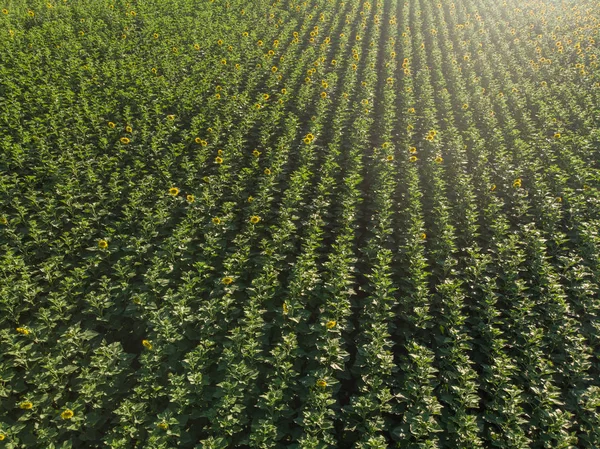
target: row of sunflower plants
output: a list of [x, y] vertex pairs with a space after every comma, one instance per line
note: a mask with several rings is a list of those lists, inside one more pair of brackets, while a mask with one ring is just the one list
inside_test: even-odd
[[[472, 113], [468, 111], [472, 107], [477, 108], [478, 104], [472, 104], [465, 90], [467, 83], [459, 76], [456, 64], [449, 63], [444, 66], [446, 73], [438, 81], [446, 88], [442, 114], [454, 116], [464, 135], [458, 129], [449, 130], [452, 135], [452, 153], [443, 156], [448, 163], [448, 171], [454, 182], [448, 184], [449, 195], [457, 204], [458, 209], [453, 218], [461, 249], [456, 269], [463, 273], [466, 310], [470, 313], [467, 317], [467, 328], [472, 339], [474, 361], [487, 367], [480, 377], [479, 389], [487, 392], [484, 411], [481, 436], [495, 447], [525, 447], [528, 441], [521, 426], [524, 421], [520, 395], [521, 391], [514, 386], [510, 375], [515, 369], [512, 359], [506, 354], [504, 339], [497, 318], [495, 283], [495, 274], [489, 272], [491, 257], [486, 255], [480, 245], [476, 193], [485, 197], [484, 202], [485, 211], [491, 210], [496, 223], [502, 223], [498, 208], [502, 203], [498, 199], [495, 185], [490, 183], [487, 164], [487, 148], [482, 144], [483, 140]], [[443, 44], [448, 37], [448, 30], [442, 27], [438, 34]], [[504, 229], [491, 222], [485, 229]], [[501, 241], [504, 236], [501, 232], [494, 240]], [[445, 49], [450, 52], [453, 47], [446, 44]], [[475, 167], [470, 169], [469, 158]], [[464, 106], [452, 109], [452, 105]], [[450, 81], [447, 86], [443, 79]], [[470, 145], [463, 145], [465, 141]]]
[[[370, 103], [368, 97], [369, 83], [367, 74], [359, 69], [357, 64], [363, 58], [373, 62], [376, 48], [372, 44], [377, 27], [374, 19], [381, 3], [374, 8], [369, 2], [363, 2], [359, 11], [361, 20], [347, 20], [348, 32], [358, 28], [349, 36], [352, 47], [352, 58], [345, 56], [345, 86], [341, 93], [340, 109], [345, 112], [334, 119], [330, 134], [327, 139], [328, 157], [322, 167], [321, 183], [316, 190], [314, 217], [323, 225], [329, 225], [318, 233], [319, 240], [331, 240], [331, 251], [324, 262], [319, 252], [314, 253], [319, 259], [313, 259], [312, 266], [317, 274], [318, 284], [309, 288], [309, 293], [298, 298], [288, 297], [293, 310], [298, 311], [301, 305], [314, 312], [305, 314], [296, 331], [302, 335], [300, 355], [305, 362], [304, 370], [305, 374], [297, 391], [300, 402], [296, 421], [299, 427], [298, 441], [299, 447], [319, 447], [324, 443], [330, 447], [337, 445], [340, 437], [338, 423], [333, 418], [339, 408], [337, 398], [345, 380], [345, 365], [348, 359], [347, 344], [342, 334], [352, 330], [349, 320], [353, 278], [354, 253], [355, 212], [361, 195], [357, 187], [361, 180], [361, 153], [358, 149], [366, 137], [369, 124], [363, 117], [369, 113], [365, 106]], [[344, 129], [352, 125], [360, 134], [344, 138]], [[340, 204], [332, 214], [327, 212], [334, 202]], [[361, 103], [355, 98], [363, 98]]]
[[403, 94], [397, 96], [396, 112], [399, 126], [391, 142], [396, 153], [391, 163], [395, 177], [404, 181], [398, 184], [392, 199], [396, 211], [393, 218], [393, 236], [396, 246], [392, 266], [392, 276], [398, 280], [397, 288], [400, 293], [391, 310], [398, 319], [392, 329], [392, 340], [396, 349], [394, 353], [394, 365], [401, 367], [393, 380], [391, 394], [395, 399], [391, 401], [391, 413], [399, 418], [389, 423], [389, 437], [401, 445], [424, 445], [428, 447], [437, 445], [437, 437], [440, 427], [436, 417], [442, 408], [434, 394], [435, 382], [435, 369], [433, 365], [433, 353], [429, 347], [427, 335], [431, 325], [430, 296], [427, 284], [427, 265], [424, 254], [425, 228], [421, 199], [422, 195], [416, 165], [418, 148], [413, 144], [415, 122], [415, 94], [413, 47], [410, 25], [414, 19], [413, 5], [405, 3], [398, 6], [396, 13], [390, 17], [390, 25], [397, 25], [402, 38], [393, 44], [398, 48], [389, 56], [402, 58], [393, 75], [385, 80], [392, 84]]
[[[440, 445], [445, 446], [468, 447], [480, 444], [479, 424], [473, 411], [478, 405], [476, 392], [478, 387], [477, 377], [470, 359], [471, 338], [466, 331], [464, 307], [464, 293], [461, 280], [456, 269], [458, 254], [454, 227], [451, 218], [453, 212], [446, 197], [447, 188], [444, 180], [447, 160], [444, 147], [457, 148], [462, 143], [453, 124], [453, 113], [449, 105], [446, 86], [442, 78], [437, 77], [440, 69], [441, 53], [437, 47], [436, 37], [439, 29], [443, 29], [443, 21], [433, 17], [431, 5], [423, 5], [423, 24], [435, 24], [436, 28], [423, 27], [422, 31], [425, 48], [415, 50], [415, 64], [419, 67], [429, 67], [421, 72], [419, 82], [423, 98], [418, 107], [425, 127], [416, 126], [417, 134], [423, 134], [426, 129], [430, 129], [425, 139], [430, 161], [420, 163], [420, 175], [424, 182], [424, 205], [428, 219], [427, 256], [430, 261], [432, 280], [435, 284], [435, 300], [431, 309], [438, 328], [434, 330], [435, 367], [439, 370], [440, 384], [436, 392], [443, 407], [440, 421], [444, 431], [440, 435]], [[438, 125], [439, 132], [434, 128], [438, 115], [445, 118]], [[434, 92], [436, 97], [436, 102], [426, 94]]]
[[388, 447], [387, 424], [382, 414], [391, 412], [393, 397], [390, 386], [391, 377], [394, 370], [393, 342], [391, 338], [394, 296], [395, 289], [392, 280], [393, 244], [391, 240], [393, 209], [392, 195], [396, 187], [393, 164], [395, 157], [394, 147], [390, 143], [396, 123], [394, 78], [396, 74], [395, 41], [397, 33], [392, 5], [386, 4], [383, 11], [381, 39], [384, 43], [379, 50], [378, 69], [381, 73], [377, 87], [376, 120], [374, 124], [374, 135], [378, 146], [373, 149], [372, 155], [365, 159], [367, 183], [368, 189], [365, 194], [363, 210], [366, 215], [363, 219], [369, 222], [369, 237], [365, 238], [364, 248], [360, 249], [366, 260], [358, 267], [365, 280], [364, 285], [359, 284], [361, 294], [356, 302], [358, 311], [356, 335], [356, 356], [350, 368], [352, 375], [358, 380], [348, 404], [343, 408], [346, 412], [345, 430], [356, 439], [355, 447]]
[[[374, 104], [378, 73], [374, 70], [377, 64], [378, 49], [375, 45], [380, 39], [383, 3], [363, 2], [361, 14], [362, 19], [354, 40], [364, 42], [360, 50], [353, 49], [353, 59], [361, 64], [357, 71], [355, 62], [348, 68], [355, 84], [351, 97], [352, 131], [344, 136], [342, 127], [334, 131], [328, 151], [340, 154], [336, 190], [333, 195], [334, 207], [327, 220], [337, 225], [325, 235], [331, 242], [331, 248], [322, 266], [322, 285], [311, 300], [318, 308], [322, 323], [314, 323], [314, 348], [307, 352], [309, 372], [322, 381], [319, 386], [324, 391], [313, 390], [309, 395], [302, 419], [306, 430], [302, 440], [309, 447], [318, 447], [319, 434], [325, 426], [336, 426], [338, 444], [347, 444], [355, 438], [352, 431], [339, 418], [335, 420], [320, 418], [325, 414], [340, 410], [343, 401], [347, 399], [352, 380], [346, 370], [351, 348], [355, 343], [350, 336], [353, 332], [351, 300], [355, 294], [357, 229], [359, 225], [359, 206], [363, 200], [359, 187], [362, 183], [364, 167], [363, 157], [371, 137], [374, 111], [378, 105]], [[323, 411], [318, 415], [310, 408], [313, 404]], [[313, 424], [317, 419], [325, 422], [317, 427]]]
[[[305, 228], [306, 235], [300, 243], [306, 250], [296, 262], [297, 272], [302, 277], [298, 279], [292, 274], [282, 303], [272, 312], [277, 312], [277, 323], [282, 327], [281, 336], [267, 358], [273, 365], [275, 369], [267, 372], [268, 388], [258, 404], [269, 413], [265, 418], [258, 420], [256, 430], [251, 436], [258, 447], [272, 447], [277, 439], [283, 437], [284, 441], [302, 440], [302, 436], [294, 430], [296, 426], [293, 424], [294, 410], [287, 410], [282, 405], [291, 397], [301, 398], [289, 381], [300, 374], [291, 369], [294, 364], [294, 356], [299, 357], [304, 351], [298, 346], [298, 334], [307, 326], [302, 323], [303, 314], [299, 315], [302, 311], [294, 299], [297, 283], [302, 281], [313, 265], [312, 259], [318, 246], [312, 239], [320, 239], [322, 222], [319, 214], [324, 214], [322, 208], [327, 204], [323, 195], [330, 191], [332, 183], [332, 172], [340, 167], [336, 162], [339, 157], [339, 151], [335, 151], [330, 142], [326, 158], [322, 162], [320, 173], [320, 182], [316, 189], [317, 194], [309, 209], [312, 218]], [[313, 124], [317, 137], [305, 137], [303, 144], [314, 152], [321, 146], [318, 142], [326, 140], [329, 133], [322, 126], [323, 122], [330, 114], [333, 121], [332, 134], [339, 135], [348, 118], [348, 91], [352, 91], [355, 82], [354, 70], [347, 61], [339, 64], [335, 63], [331, 66], [337, 66], [345, 72], [340, 79], [334, 71], [330, 72], [320, 86], [329, 91], [320, 94], [321, 102]], [[350, 22], [344, 25], [341, 36], [339, 53], [334, 53], [332, 61], [344, 61], [343, 51], [350, 36]], [[303, 182], [308, 187], [308, 172], [304, 166], [296, 173], [298, 182]], [[332, 104], [329, 95], [341, 96], [338, 106], [329, 113]], [[337, 322], [329, 320], [329, 328], [334, 328]], [[286, 388], [281, 392], [276, 391], [282, 387]], [[310, 444], [301, 441], [297, 444]], [[299, 218], [290, 216], [289, 220]], [[294, 331], [297, 325], [299, 330]]]

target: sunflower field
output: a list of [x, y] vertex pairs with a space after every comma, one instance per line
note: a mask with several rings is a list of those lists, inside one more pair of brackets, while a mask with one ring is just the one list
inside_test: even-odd
[[381, 449], [436, 449], [471, 448], [555, 449], [600, 448], [600, 10], [599, 0], [0, 0], [0, 448]]

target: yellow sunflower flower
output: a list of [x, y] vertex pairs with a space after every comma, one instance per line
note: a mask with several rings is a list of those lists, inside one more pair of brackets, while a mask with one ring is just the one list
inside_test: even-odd
[[61, 418], [65, 420], [67, 420], [73, 418], [74, 414], [73, 410], [67, 409], [61, 413]]

